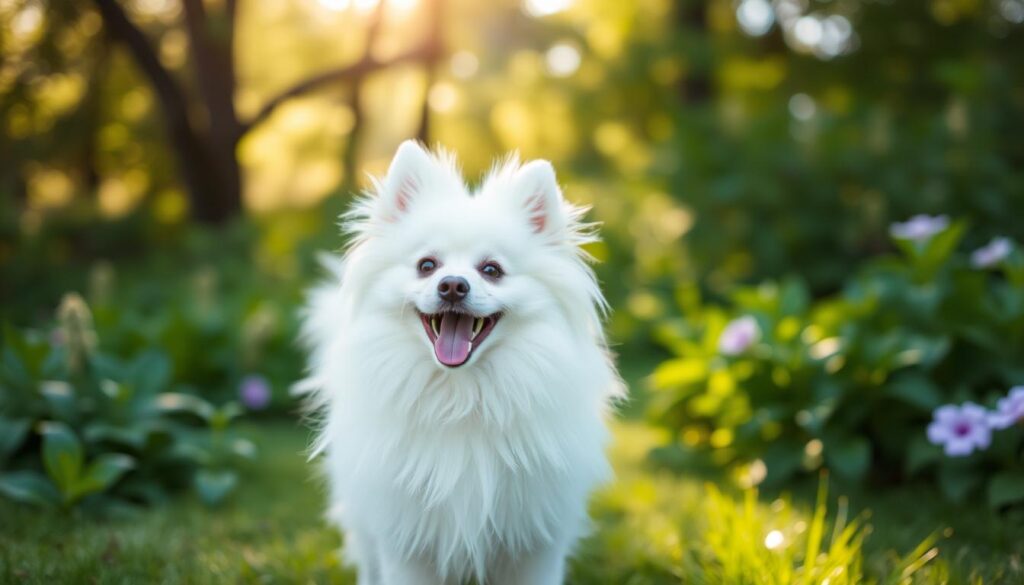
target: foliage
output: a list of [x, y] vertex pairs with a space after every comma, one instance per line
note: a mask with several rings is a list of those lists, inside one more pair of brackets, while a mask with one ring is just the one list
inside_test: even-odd
[[167, 354], [154, 347], [128, 354], [108, 354], [97, 350], [98, 342], [88, 307], [78, 295], [68, 295], [59, 312], [60, 326], [51, 340], [35, 331], [5, 329], [0, 372], [0, 494], [10, 499], [47, 507], [69, 508], [81, 505], [94, 510], [113, 510], [125, 503], [154, 504], [164, 500], [171, 490], [189, 485], [210, 505], [220, 503], [238, 482], [237, 465], [256, 456], [250, 441], [233, 436], [228, 427], [242, 411], [236, 402], [228, 402], [218, 407], [192, 394], [170, 391], [172, 364]]
[[[0, 579], [32, 583], [74, 582], [93, 578], [101, 582], [166, 580], [193, 583], [255, 583], [276, 582], [355, 583], [354, 573], [342, 566], [338, 534], [323, 518], [324, 492], [306, 481], [315, 471], [298, 453], [306, 446], [307, 432], [293, 422], [240, 423], [258, 444], [262, 464], [247, 474], [246, 487], [214, 514], [193, 498], [183, 498], [145, 513], [101, 523], [28, 509], [0, 500]], [[799, 498], [750, 502], [748, 496], [721, 488], [712, 505], [711, 492], [698, 478], [674, 476], [643, 466], [644, 452], [656, 434], [636, 424], [616, 428], [613, 458], [620, 481], [600, 492], [594, 500], [595, 531], [575, 552], [567, 583], [581, 585], [616, 583], [643, 585], [689, 583], [732, 584], [721, 579], [726, 549], [744, 550], [732, 572], [751, 571], [770, 556], [780, 560], [806, 557], [806, 538], [814, 517], [813, 498], [808, 505]], [[904, 561], [930, 558], [937, 548], [939, 555], [898, 583], [946, 583], [953, 585], [1020, 582], [1021, 527], [975, 509], [951, 511], [921, 505], [921, 498], [907, 502], [905, 493], [887, 504], [871, 499], [873, 532], [851, 500], [849, 514], [862, 520], [863, 547], [841, 558], [860, 565], [866, 579], [887, 583]], [[839, 551], [832, 544], [845, 507], [830, 500], [821, 541], [825, 551]], [[956, 520], [953, 538], [941, 538], [914, 551], [932, 532]], [[763, 549], [764, 538], [775, 529], [786, 535], [785, 548]], [[977, 528], [970, 545], [954, 538], [971, 524]], [[912, 509], [914, 522], [907, 523], [893, 513]], [[61, 550], [61, 563], [53, 562], [54, 549]]]
[[[987, 482], [992, 505], [1009, 504], [1008, 487], [1023, 466], [1024, 430], [1018, 426], [996, 435], [989, 450], [964, 458], [944, 457], [938, 446], [929, 443], [924, 432], [933, 411], [946, 403], [970, 400], [986, 404], [1023, 379], [1024, 337], [1024, 257], [1016, 249], [991, 272], [971, 265], [955, 251], [967, 226], [955, 222], [932, 237], [918, 241], [897, 240], [902, 253], [869, 262], [851, 278], [840, 294], [812, 301], [805, 284], [796, 278], [735, 291], [730, 308], [703, 304], [693, 285], [677, 291], [682, 317], [659, 326], [657, 336], [677, 356], [661, 364], [653, 374], [652, 421], [672, 429], [681, 445], [708, 452], [712, 461], [721, 465], [749, 464], [753, 481], [783, 482], [798, 473], [828, 466], [842, 479], [890, 482], [926, 473], [937, 478], [940, 487], [950, 498], [965, 499]], [[728, 323], [752, 317], [759, 336], [738, 347], [731, 343], [739, 330]]]

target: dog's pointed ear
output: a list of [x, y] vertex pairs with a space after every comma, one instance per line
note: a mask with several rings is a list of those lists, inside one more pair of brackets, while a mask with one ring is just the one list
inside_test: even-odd
[[534, 160], [524, 165], [519, 169], [515, 181], [515, 195], [526, 213], [531, 229], [538, 234], [550, 234], [559, 232], [564, 225], [563, 198], [558, 184], [553, 166], [547, 160]]
[[435, 164], [430, 155], [420, 144], [412, 140], [406, 140], [399, 146], [380, 188], [377, 205], [380, 216], [390, 221], [394, 221], [406, 211], [411, 203], [422, 191]]

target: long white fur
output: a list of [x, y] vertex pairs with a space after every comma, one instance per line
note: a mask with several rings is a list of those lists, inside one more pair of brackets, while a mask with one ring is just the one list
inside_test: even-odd
[[[451, 156], [429, 153], [411, 141], [401, 145], [388, 173], [343, 219], [352, 240], [342, 260], [331, 260], [332, 278], [310, 292], [302, 333], [310, 354], [309, 377], [297, 385], [323, 417], [314, 452], [323, 454], [330, 491], [331, 516], [345, 531], [347, 557], [357, 565], [362, 585], [455, 584], [474, 577], [481, 583], [557, 584], [563, 582], [566, 555], [588, 526], [586, 503], [589, 492], [610, 474], [604, 451], [609, 406], [624, 390], [608, 353], [601, 325], [604, 300], [581, 246], [595, 239], [594, 227], [580, 222], [584, 211], [564, 202], [550, 164], [539, 160], [522, 166], [514, 156], [495, 166], [474, 193], [466, 186]], [[462, 276], [470, 281], [469, 307], [483, 315], [501, 311], [503, 317], [465, 365], [451, 370], [437, 361], [416, 312], [436, 310], [436, 282], [447, 273]], [[498, 283], [488, 282], [475, 269], [483, 259], [498, 259], [508, 272]], [[415, 270], [419, 258], [434, 255], [442, 267], [425, 279]]]

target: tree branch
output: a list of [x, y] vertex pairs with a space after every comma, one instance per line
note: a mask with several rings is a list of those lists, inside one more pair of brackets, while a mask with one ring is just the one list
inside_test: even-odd
[[149, 80], [171, 124], [187, 126], [191, 130], [188, 119], [188, 109], [186, 97], [170, 73], [163, 65], [143, 32], [131, 22], [117, 0], [93, 0], [102, 18], [111, 37], [125, 45], [144, 74]]
[[431, 39], [410, 50], [385, 60], [378, 60], [369, 55], [350, 65], [326, 71], [299, 82], [270, 99], [249, 121], [242, 126], [241, 134], [244, 134], [267, 119], [279, 106], [292, 99], [301, 96], [328, 85], [359, 79], [371, 73], [406, 63], [423, 62], [433, 59], [439, 52], [438, 46]]

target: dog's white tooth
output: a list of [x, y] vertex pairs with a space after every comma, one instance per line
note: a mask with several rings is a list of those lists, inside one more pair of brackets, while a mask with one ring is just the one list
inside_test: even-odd
[[483, 318], [474, 318], [473, 328], [471, 338], [471, 340], [475, 338], [481, 332], [483, 325]]
[[432, 315], [430, 320], [433, 331], [436, 336], [440, 335], [439, 319], [437, 315]]

